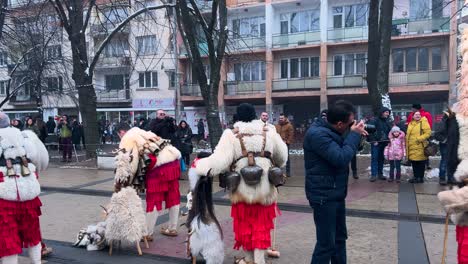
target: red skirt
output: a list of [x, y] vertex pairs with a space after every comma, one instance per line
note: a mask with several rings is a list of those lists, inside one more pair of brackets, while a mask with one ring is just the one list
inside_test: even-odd
[[42, 204], [39, 198], [37, 197], [34, 199], [29, 201], [19, 202], [11, 201], [0, 199], [0, 258], [7, 256], [19, 254], [22, 252], [22, 248], [26, 248], [34, 246], [41, 242], [41, 236], [39, 222], [39, 217], [41, 214], [40, 208]]
[[242, 247], [246, 251], [252, 251], [255, 249], [268, 249], [271, 245], [271, 238], [270, 234], [274, 226], [273, 219], [280, 213], [276, 203], [269, 205], [238, 203], [232, 205], [231, 212], [231, 216], [233, 219], [233, 228], [235, 235], [235, 242], [234, 249], [238, 250]]
[[180, 164], [180, 160], [174, 161], [155, 168], [147, 172], [146, 179], [146, 185], [147, 189], [146, 198], [146, 203], [147, 205], [146, 212], [152, 212], [155, 206], [158, 211], [162, 210], [162, 202], [165, 201], [165, 207], [168, 208], [180, 204], [180, 200], [179, 181], [181, 171]]
[[458, 263], [461, 264], [467, 264], [468, 262], [468, 226], [456, 226], [456, 239], [458, 243], [458, 249], [457, 253], [458, 257]]

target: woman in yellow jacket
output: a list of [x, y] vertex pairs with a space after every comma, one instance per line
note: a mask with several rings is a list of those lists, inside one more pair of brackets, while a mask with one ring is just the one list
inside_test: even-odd
[[414, 178], [409, 181], [411, 183], [422, 183], [424, 177], [425, 165], [428, 158], [424, 153], [424, 149], [428, 144], [428, 140], [431, 134], [431, 129], [428, 120], [424, 117], [422, 117], [420, 112], [418, 111], [414, 113], [412, 121], [409, 124], [407, 130], [406, 144], [407, 148], [407, 156], [412, 165]]

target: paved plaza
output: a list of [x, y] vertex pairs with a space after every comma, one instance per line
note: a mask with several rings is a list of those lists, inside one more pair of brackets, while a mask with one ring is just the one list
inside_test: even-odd
[[[364, 157], [359, 157], [360, 179], [356, 180], [350, 178], [347, 205], [347, 221], [349, 237], [347, 242], [348, 256], [348, 263], [422, 263], [440, 263], [442, 254], [445, 216], [435, 194], [446, 187], [440, 187], [436, 181], [414, 186], [405, 182], [400, 184], [383, 182], [370, 183], [367, 178], [366, 166], [368, 159]], [[179, 237], [171, 238], [156, 234], [155, 239], [141, 257], [137, 256], [135, 248], [125, 248], [115, 251], [114, 256], [108, 256], [107, 251], [89, 252], [84, 249], [71, 247], [77, 233], [82, 228], [103, 220], [100, 205], [107, 205], [112, 194], [113, 182], [112, 171], [82, 168], [71, 166], [65, 168], [58, 164], [52, 164], [49, 169], [41, 174], [43, 211], [41, 226], [44, 238], [47, 244], [54, 248], [54, 254], [45, 261], [52, 263], [190, 263], [186, 256], [185, 250], [186, 231], [185, 227], [179, 227]], [[277, 246], [281, 253], [281, 259], [270, 259], [270, 263], [289, 263], [304, 264], [309, 263], [315, 242], [315, 231], [312, 212], [305, 197], [304, 188], [304, 175], [300, 156], [293, 156], [293, 175], [285, 186], [280, 188], [279, 204], [282, 214], [278, 219]], [[233, 257], [240, 253], [233, 250], [233, 235], [229, 203], [226, 193], [217, 186], [215, 181], [214, 194], [217, 216], [223, 228], [226, 256], [224, 263], [233, 263]], [[449, 225], [449, 231], [447, 263], [456, 263], [455, 225]], [[188, 181], [181, 179], [181, 193], [185, 194], [188, 189]], [[168, 220], [166, 213], [158, 219], [158, 225]], [[180, 223], [184, 223], [186, 217], [180, 217]], [[22, 263], [29, 263], [26, 258], [22, 258]], [[185, 205], [185, 196], [181, 204]]]

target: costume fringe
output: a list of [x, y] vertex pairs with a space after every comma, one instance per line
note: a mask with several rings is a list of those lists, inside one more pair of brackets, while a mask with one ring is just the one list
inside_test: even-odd
[[268, 249], [271, 245], [271, 239], [270, 232], [274, 227], [273, 219], [280, 214], [279, 208], [278, 208], [276, 203], [269, 205], [254, 204], [240, 203], [232, 204], [231, 212], [231, 216], [233, 219], [233, 225], [235, 236], [235, 242], [234, 249], [238, 250], [242, 247], [246, 251], [252, 251], [255, 249]]
[[158, 211], [162, 210], [162, 202], [165, 201], [165, 207], [168, 208], [180, 204], [180, 200], [179, 181], [181, 171], [180, 166], [180, 160], [174, 161], [155, 168], [149, 171], [146, 176], [146, 184], [147, 190], [146, 201], [147, 205], [146, 212], [153, 212], [155, 205]]

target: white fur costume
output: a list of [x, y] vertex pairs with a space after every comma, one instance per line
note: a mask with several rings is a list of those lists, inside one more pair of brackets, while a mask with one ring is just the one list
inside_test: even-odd
[[[242, 210], [254, 207], [260, 209], [264, 207], [276, 206], [277, 196], [277, 188], [269, 182], [268, 174], [269, 168], [273, 165], [269, 159], [262, 157], [255, 157], [256, 165], [260, 166], [263, 170], [260, 183], [254, 186], [247, 185], [241, 177], [240, 183], [235, 192], [231, 194], [230, 198], [233, 205], [233, 211], [242, 214]], [[264, 129], [266, 129], [266, 138], [264, 152], [271, 152], [271, 157], [276, 166], [283, 167], [287, 160], [287, 156], [288, 152], [287, 147], [276, 130], [267, 126], [260, 120], [254, 120], [250, 122], [238, 122], [234, 124], [234, 128], [241, 134], [249, 134], [242, 138], [247, 151], [257, 153], [263, 151], [263, 135]], [[196, 169], [198, 175], [206, 175], [210, 170], [210, 175], [218, 175], [229, 171], [232, 163], [241, 158], [235, 165], [235, 171], [239, 173], [241, 169], [247, 166], [248, 162], [247, 158], [243, 158], [241, 144], [235, 133], [231, 130], [225, 130], [214, 152], [210, 157], [199, 160]], [[254, 261], [257, 264], [261, 264], [265, 263], [264, 255], [265, 249], [271, 245], [263, 245], [264, 248], [244, 249], [245, 253], [245, 260], [250, 262]], [[241, 220], [237, 225], [242, 226], [244, 220]], [[234, 226], [236, 231], [236, 220], [234, 217]], [[236, 209], [238, 205], [241, 209]], [[236, 237], [236, 246], [238, 241]], [[267, 232], [269, 237], [269, 230]]]
[[[32, 263], [37, 264], [41, 262], [41, 239], [39, 227], [40, 203], [39, 197], [40, 189], [37, 172], [44, 169], [48, 166], [49, 158], [48, 153], [45, 147], [34, 132], [27, 130], [22, 132], [16, 128], [10, 127], [0, 128], [0, 151], [2, 154], [2, 165], [0, 165], [0, 222], [4, 224], [0, 228], [0, 254], [1, 262], [5, 264], [14, 264], [18, 262], [18, 258], [17, 254], [21, 253], [21, 246], [26, 244]], [[30, 160], [27, 165], [27, 169], [19, 159], [26, 158]], [[21, 231], [16, 227], [10, 227], [12, 221], [17, 222], [14, 224], [27, 230]], [[11, 214], [20, 213], [24, 215], [18, 218]], [[13, 164], [9, 171], [7, 167], [10, 160]], [[7, 118], [3, 112], [0, 116], [1, 119]]]

